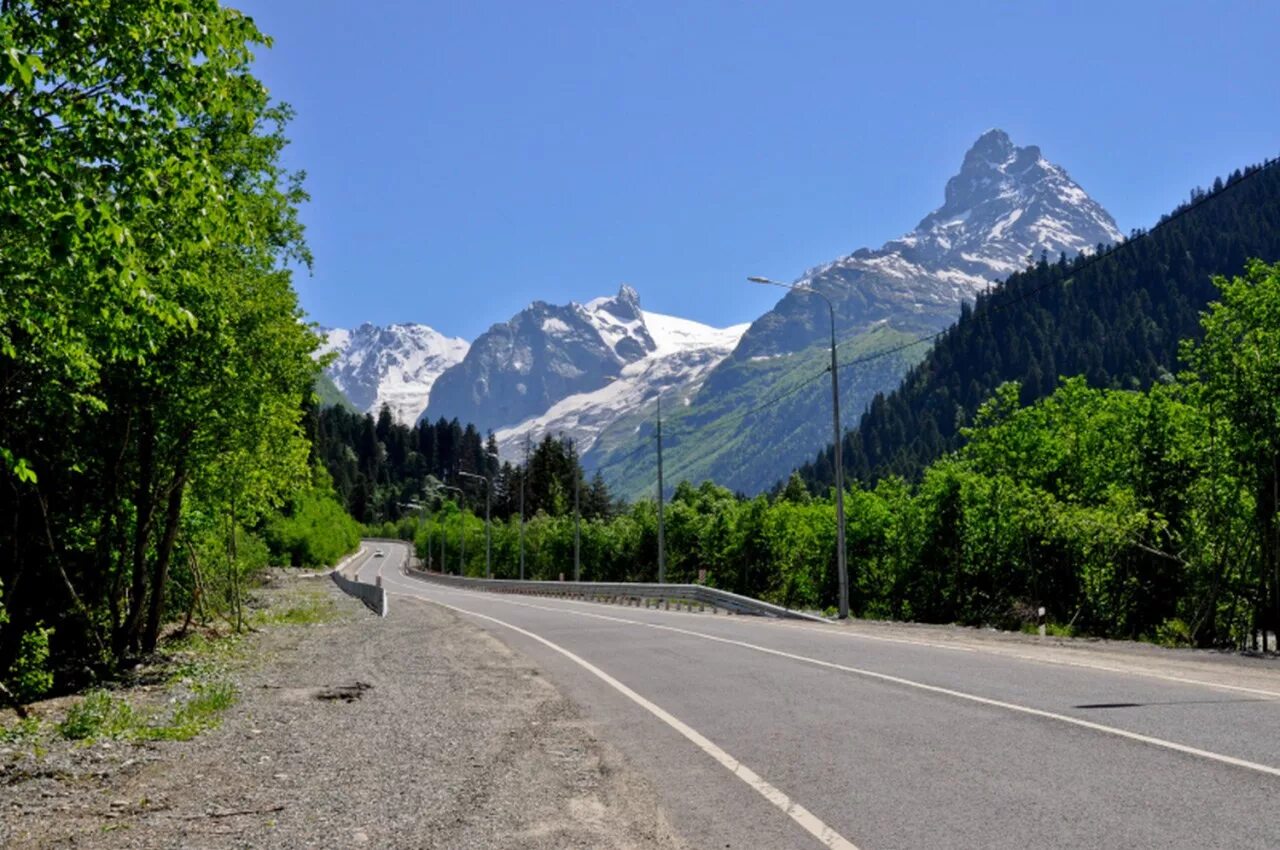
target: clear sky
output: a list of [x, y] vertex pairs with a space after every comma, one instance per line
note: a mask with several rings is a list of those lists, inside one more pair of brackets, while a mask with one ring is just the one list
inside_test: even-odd
[[224, 0], [253, 16], [276, 42], [259, 56], [259, 72], [274, 94], [297, 108], [288, 162], [307, 171], [312, 201], [303, 211], [316, 261], [314, 275], [296, 279], [305, 309], [323, 325], [416, 321], [470, 339], [537, 299], [560, 303], [614, 292], [622, 281], [638, 288], [644, 308], [722, 325], [752, 320], [778, 299], [771, 291], [744, 283], [748, 273], [793, 279], [808, 267], [900, 235], [941, 202], [944, 184], [981, 131], [1000, 126], [1020, 145], [1037, 144], [1114, 215], [1123, 231], [1146, 225], [1215, 175], [1280, 153], [1280, 63], [1276, 58], [1280, 5], [1269, 0], [1197, 2], [755, 2], [576, 0], [473, 2], [466, 0]]

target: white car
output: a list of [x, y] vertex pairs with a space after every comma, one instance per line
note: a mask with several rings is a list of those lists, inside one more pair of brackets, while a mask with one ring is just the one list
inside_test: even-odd
[[385, 553], [383, 549], [379, 548], [380, 549], [375, 550], [374, 557], [384, 557]]

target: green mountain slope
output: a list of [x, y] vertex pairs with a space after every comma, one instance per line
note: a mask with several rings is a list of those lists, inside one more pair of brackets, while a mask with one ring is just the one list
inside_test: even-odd
[[[681, 481], [713, 480], [740, 492], [758, 492], [774, 485], [783, 475], [832, 438], [828, 346], [815, 346], [793, 354], [724, 364], [711, 381], [694, 395], [663, 398], [664, 478], [668, 493]], [[608, 428], [582, 460], [587, 470], [599, 469], [613, 492], [628, 499], [652, 495], [656, 482], [656, 398]], [[877, 391], [894, 384], [926, 349], [921, 345], [875, 361], [867, 368], [841, 369], [841, 415], [860, 412]], [[883, 326], [839, 344], [839, 356], [844, 360], [899, 346], [915, 336]]]

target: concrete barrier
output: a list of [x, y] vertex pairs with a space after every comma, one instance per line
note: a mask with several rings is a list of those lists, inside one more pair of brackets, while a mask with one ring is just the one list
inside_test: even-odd
[[330, 574], [334, 582], [346, 593], [360, 599], [373, 611], [382, 617], [386, 617], [388, 613], [387, 595], [382, 586], [367, 584], [350, 579], [335, 570]]

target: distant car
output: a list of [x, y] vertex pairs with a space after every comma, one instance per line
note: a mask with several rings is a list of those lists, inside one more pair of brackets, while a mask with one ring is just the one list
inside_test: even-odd
[[374, 552], [374, 557], [384, 557], [385, 555], [384, 550], [379, 548]]

